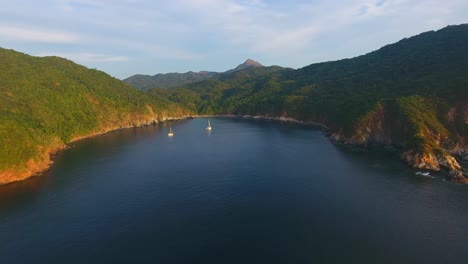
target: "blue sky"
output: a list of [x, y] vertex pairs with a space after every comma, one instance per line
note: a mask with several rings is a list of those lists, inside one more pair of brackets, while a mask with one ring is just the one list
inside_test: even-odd
[[271, 0], [157, 0], [0, 0], [0, 47], [13, 49], [36, 56], [55, 55], [65, 57], [88, 67], [100, 69], [118, 78], [125, 78], [137, 73], [149, 74], [206, 70], [224, 71], [234, 67], [249, 57], [266, 65], [277, 65], [299, 68], [312, 63], [357, 56], [377, 49], [382, 46], [425, 31], [439, 29], [448, 25], [468, 23], [468, 0], [375, 0], [353, 1], [291, 0], [287, 1]]

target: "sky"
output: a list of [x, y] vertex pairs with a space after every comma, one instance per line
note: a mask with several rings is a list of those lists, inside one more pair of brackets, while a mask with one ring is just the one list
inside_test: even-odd
[[235, 67], [249, 57], [265, 65], [277, 65], [294, 68], [300, 68], [313, 63], [353, 57], [373, 51], [383, 46], [426, 31], [439, 29], [449, 25], [468, 23], [468, 0], [342, 0], [338, 1], [308, 0], [165, 0], [0, 0], [0, 47], [12, 49], [35, 56], [61, 56], [88, 67], [102, 70], [115, 77], [122, 79], [135, 74], [149, 74], [208, 70], [213, 71], [224, 71]]

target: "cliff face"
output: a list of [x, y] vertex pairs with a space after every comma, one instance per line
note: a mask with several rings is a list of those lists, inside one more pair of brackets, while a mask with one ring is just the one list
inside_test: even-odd
[[468, 181], [468, 176], [460, 165], [454, 157], [446, 152], [444, 153], [434, 153], [430, 151], [424, 152], [420, 152], [413, 150], [409, 150], [401, 154], [402, 159], [414, 168], [418, 169], [422, 169], [436, 171], [440, 171], [442, 168], [448, 171], [447, 179], [454, 182], [467, 183]]
[[454, 106], [447, 108], [445, 102], [419, 97], [408, 97], [395, 100], [377, 103], [373, 110], [366, 114], [356, 122], [354, 131], [348, 135], [340, 131], [333, 133], [330, 137], [332, 141], [345, 144], [365, 146], [370, 144], [389, 145], [395, 145], [402, 150], [401, 159], [414, 168], [435, 171], [445, 170], [449, 172], [447, 178], [452, 181], [459, 182], [468, 182], [468, 175], [464, 170], [455, 157], [466, 160], [468, 152], [466, 129], [468, 117], [467, 113], [468, 103], [458, 103]]

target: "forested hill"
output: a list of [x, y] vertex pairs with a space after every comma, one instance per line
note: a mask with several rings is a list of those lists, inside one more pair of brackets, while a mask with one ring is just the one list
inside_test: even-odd
[[452, 155], [459, 157], [467, 156], [468, 149], [468, 24], [463, 24], [421, 34], [384, 47], [376, 51], [355, 58], [329, 62], [313, 64], [298, 70], [287, 70], [271, 72], [267, 74], [251, 74], [222, 80], [213, 78], [168, 91], [152, 90], [152, 94], [164, 94], [174, 100], [205, 114], [222, 114], [280, 116], [325, 124], [333, 132], [332, 139], [343, 143], [366, 145], [372, 143], [393, 144], [402, 147], [402, 158], [414, 166], [431, 170], [448, 169], [451, 173], [451, 179], [457, 181], [467, 181], [461, 174], [462, 169]]
[[245, 62], [239, 65], [235, 68], [224, 72], [219, 72], [205, 71], [195, 72], [191, 71], [184, 73], [170, 73], [162, 74], [160, 73], [152, 76], [148, 75], [138, 74], [131, 76], [123, 80], [125, 82], [129, 84], [138, 89], [145, 91], [149, 90], [153, 88], [170, 88], [184, 85], [204, 80], [209, 78], [216, 77], [228, 73], [232, 73], [240, 71], [263, 67], [259, 62], [249, 59], [248, 58]]
[[51, 154], [74, 139], [101, 133], [122, 127], [136, 126], [189, 115], [194, 113], [207, 114], [258, 115], [272, 117], [289, 117], [308, 122], [321, 123], [332, 131], [331, 140], [348, 144], [366, 145], [375, 143], [401, 146], [402, 158], [411, 165], [421, 169], [435, 170], [448, 169], [450, 180], [462, 182], [468, 181], [459, 162], [463, 157], [468, 158], [468, 24], [428, 32], [403, 40], [362, 56], [338, 61], [313, 64], [298, 70], [286, 69], [279, 67], [249, 67], [221, 74], [173, 89], [154, 89], [149, 93], [142, 92], [102, 72], [85, 68], [68, 60], [56, 57], [37, 58], [10, 50], [0, 49], [0, 170], [0, 184], [22, 179], [48, 167]]
[[175, 73], [157, 74], [152, 76], [148, 75], [138, 74], [131, 76], [123, 80], [125, 82], [134, 87], [144, 91], [157, 87], [162, 88], [168, 88], [182, 85], [199, 81], [212, 77], [218, 74], [217, 72], [204, 71], [198, 72], [194, 72], [190, 71], [185, 73]]
[[68, 60], [57, 57], [46, 57], [42, 58], [26, 55], [12, 50], [0, 49], [0, 184], [22, 179], [48, 167], [50, 160], [50, 154], [74, 139], [101, 133], [122, 127], [136, 126], [184, 116], [190, 113], [181, 107], [163, 98], [159, 98], [137, 90], [122, 82], [100, 71], [87, 69]]

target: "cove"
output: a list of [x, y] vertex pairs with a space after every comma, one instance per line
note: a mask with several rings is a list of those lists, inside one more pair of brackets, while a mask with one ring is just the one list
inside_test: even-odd
[[[118, 131], [73, 143], [70, 148], [58, 154], [51, 169], [43, 175], [0, 187], [0, 263], [285, 263], [464, 263], [468, 257], [466, 242], [468, 235], [468, 190], [466, 186], [447, 182], [440, 175], [433, 178], [416, 175], [398, 159], [397, 151], [381, 149], [367, 151], [333, 145], [322, 132], [312, 127], [285, 123], [227, 118], [210, 118], [213, 131], [206, 132], [207, 118], [198, 118]], [[167, 135], [170, 126], [175, 132], [171, 139]]]

